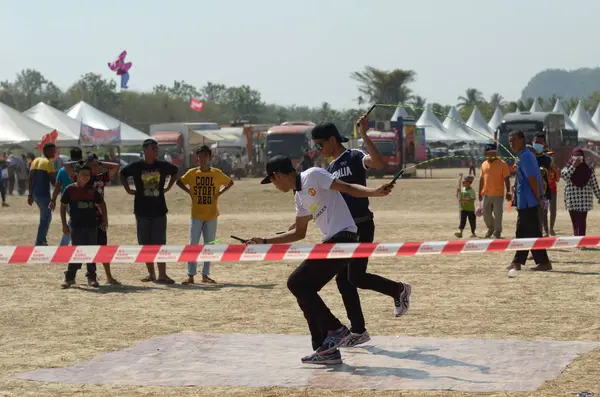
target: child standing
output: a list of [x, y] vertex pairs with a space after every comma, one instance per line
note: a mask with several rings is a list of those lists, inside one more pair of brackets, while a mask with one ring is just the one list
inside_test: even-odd
[[[70, 235], [73, 246], [98, 245], [98, 221], [96, 209], [97, 204], [100, 208], [103, 214], [101, 227], [106, 230], [108, 226], [108, 218], [106, 206], [102, 195], [92, 187], [87, 185], [91, 177], [91, 167], [84, 163], [78, 163], [75, 167], [76, 183], [69, 185], [65, 190], [61, 199], [61, 216], [64, 235]], [[75, 283], [76, 272], [82, 267], [82, 263], [69, 263], [65, 275], [64, 282], [60, 285], [64, 289], [68, 288]], [[98, 287], [95, 263], [88, 263], [86, 276], [90, 287]], [[69, 211], [70, 219], [67, 224], [67, 210]]]
[[[196, 150], [199, 167], [191, 169], [177, 181], [177, 186], [186, 192], [192, 198], [190, 229], [190, 244], [198, 245], [202, 236], [205, 244], [214, 241], [216, 236], [218, 212], [217, 203], [219, 197], [232, 187], [234, 182], [219, 169], [210, 167], [212, 155], [211, 149], [207, 146], [203, 146]], [[194, 277], [197, 271], [197, 262], [188, 262], [188, 277], [181, 283], [185, 285], [194, 284]], [[202, 271], [202, 283], [216, 283], [209, 277], [210, 269], [210, 262], [205, 262]]]
[[475, 206], [476, 194], [474, 190], [471, 186], [474, 178], [471, 174], [463, 179], [461, 191], [456, 193], [460, 193], [461, 213], [459, 231], [455, 233], [455, 237], [462, 238], [463, 236], [463, 231], [466, 225], [467, 219], [468, 221], [472, 232], [471, 237], [476, 237], [475, 231], [476, 229], [476, 223]]

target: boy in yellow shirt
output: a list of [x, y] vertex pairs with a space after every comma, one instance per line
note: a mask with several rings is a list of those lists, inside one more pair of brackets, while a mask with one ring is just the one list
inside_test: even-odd
[[[201, 235], [205, 244], [215, 240], [216, 234], [218, 213], [217, 202], [219, 197], [233, 186], [234, 182], [219, 169], [210, 167], [212, 152], [208, 146], [203, 146], [196, 150], [199, 167], [191, 169], [177, 181], [177, 186], [189, 194], [192, 199], [190, 229], [190, 244], [199, 244]], [[194, 284], [194, 277], [197, 272], [197, 262], [188, 262], [188, 277], [181, 284]], [[216, 283], [209, 276], [210, 262], [204, 262], [202, 273], [202, 283]]]

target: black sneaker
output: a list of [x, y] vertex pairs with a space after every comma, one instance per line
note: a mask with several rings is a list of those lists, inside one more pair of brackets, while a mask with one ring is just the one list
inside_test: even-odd
[[65, 279], [61, 285], [62, 290], [63, 289], [67, 289], [71, 287], [70, 286], [75, 284], [75, 280], [69, 280]]
[[304, 364], [323, 365], [337, 365], [342, 363], [341, 354], [338, 349], [325, 353], [319, 352], [320, 347], [316, 352], [308, 356], [303, 357], [300, 361]]
[[97, 288], [99, 287], [99, 283], [97, 281], [96, 277], [89, 277], [87, 278], [88, 286], [92, 287]]
[[324, 354], [332, 352], [338, 348], [344, 341], [347, 338], [351, 335], [350, 330], [346, 326], [342, 326], [340, 329], [333, 331], [329, 331], [324, 341], [317, 351], [321, 354]]

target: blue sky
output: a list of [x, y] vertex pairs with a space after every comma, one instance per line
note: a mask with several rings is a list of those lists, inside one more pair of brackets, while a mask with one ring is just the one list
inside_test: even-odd
[[163, 1], [66, 0], [40, 1], [0, 0], [2, 19], [0, 26], [0, 80], [12, 79], [23, 68], [36, 68], [62, 88], [66, 88], [86, 72], [99, 73], [109, 78], [114, 77], [106, 65], [123, 49], [129, 50], [128, 60], [134, 63], [129, 84], [131, 90], [150, 90], [157, 84], [171, 84], [173, 80], [184, 80], [199, 87], [209, 81], [231, 85], [248, 84], [262, 93], [264, 100], [281, 104], [318, 105], [325, 100], [336, 107], [352, 107], [359, 92], [349, 74], [369, 65], [384, 69], [403, 68], [418, 72], [417, 82], [411, 86], [416, 93], [433, 101], [451, 104], [469, 87], [479, 88], [487, 96], [499, 91], [506, 99], [517, 99], [528, 81], [536, 72], [548, 68], [596, 67], [600, 65], [599, 37], [600, 1], [508, 0], [501, 2], [466, 0], [401, 1], [397, 0], [307, 0], [292, 2], [278, 0], [230, 1], [179, 0]]

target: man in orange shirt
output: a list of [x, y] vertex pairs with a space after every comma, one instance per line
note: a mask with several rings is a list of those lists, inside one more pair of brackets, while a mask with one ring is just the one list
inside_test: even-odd
[[486, 158], [481, 167], [479, 189], [479, 200], [483, 202], [483, 213], [484, 221], [488, 229], [485, 237], [489, 239], [492, 235], [496, 238], [501, 238], [502, 229], [503, 207], [503, 202], [505, 198], [509, 202], [512, 198], [510, 192], [510, 175], [508, 165], [501, 159], [497, 157], [497, 147], [494, 143], [486, 145], [484, 154]]

